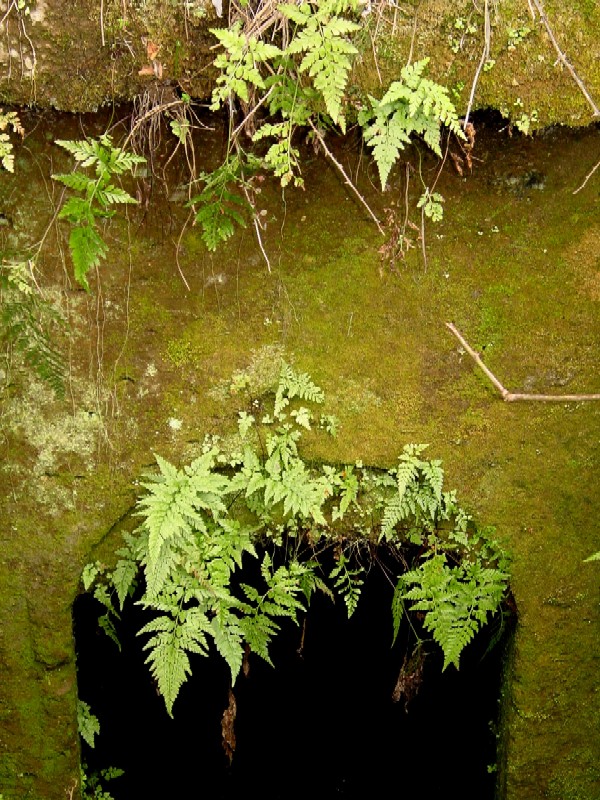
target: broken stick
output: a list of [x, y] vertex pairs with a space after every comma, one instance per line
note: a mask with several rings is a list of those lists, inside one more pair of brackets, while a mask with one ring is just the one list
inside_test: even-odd
[[558, 395], [515, 393], [508, 391], [484, 363], [479, 355], [467, 342], [462, 335], [452, 323], [447, 322], [446, 325], [459, 341], [464, 349], [473, 359], [500, 393], [505, 402], [527, 401], [559, 402], [600, 400], [600, 394], [582, 394]]

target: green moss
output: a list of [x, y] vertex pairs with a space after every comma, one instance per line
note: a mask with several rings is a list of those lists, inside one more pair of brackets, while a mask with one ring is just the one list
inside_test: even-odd
[[[505, 404], [443, 324], [453, 320], [474, 346], [483, 349], [484, 360], [511, 390], [596, 391], [598, 230], [595, 183], [573, 195], [599, 156], [595, 132], [548, 132], [542, 141], [479, 130], [473, 174], [462, 178], [447, 168], [437, 186], [446, 199], [444, 222], [425, 228], [426, 268], [416, 232], [407, 260], [391, 268], [378, 254], [383, 239], [321, 160], [305, 163], [306, 193], [281, 195], [265, 186], [261, 199], [270, 214], [263, 241], [273, 264], [269, 273], [254, 238], [242, 231], [218, 254], [208, 255], [191, 230], [179, 260], [191, 287], [188, 293], [174, 268], [172, 239], [163, 233], [164, 217], [183, 225], [187, 212], [170, 205], [146, 222], [131, 218], [133, 270], [126, 249], [115, 244], [101, 276], [105, 315], [98, 312], [97, 297], [62, 291], [64, 267], [48, 253], [44, 281], [55, 277], [74, 333], [68, 353], [72, 395], [61, 405], [36, 384], [9, 387], [2, 396], [6, 534], [0, 564], [1, 624], [11, 647], [0, 652], [8, 676], [0, 705], [10, 742], [0, 770], [0, 783], [19, 798], [32, 786], [47, 800], [67, 797], [78, 756], [73, 716], [72, 647], [69, 613], [84, 562], [97, 558], [110, 563], [135, 499], [141, 474], [153, 465], [155, 451], [178, 463], [192, 458], [206, 432], [231, 436], [240, 400], [222, 389], [235, 370], [249, 367], [259, 385], [282, 354], [326, 389], [327, 412], [342, 418], [338, 439], [328, 445], [310, 442], [309, 457], [392, 465], [406, 442], [430, 442], [430, 456], [443, 458], [448, 480], [481, 521], [491, 523], [514, 554], [513, 587], [522, 619], [512, 665], [513, 682], [505, 691], [508, 732], [498, 764], [510, 800], [530, 800], [589, 790], [594, 776], [590, 744], [599, 721], [590, 690], [596, 685], [597, 573], [582, 558], [598, 549], [592, 520], [599, 514], [596, 480], [600, 414], [592, 404]], [[25, 185], [10, 184], [19, 235], [29, 228], [43, 230], [52, 214], [43, 185], [31, 187], [37, 171], [30, 171]], [[379, 214], [393, 202], [404, 215], [404, 188], [396, 172], [384, 197], [359, 170], [360, 189]], [[546, 176], [543, 190], [513, 183], [532, 169]], [[67, 139], [79, 128], [64, 119], [55, 133]], [[435, 176], [438, 164], [424, 156], [421, 174]], [[418, 223], [414, 193], [410, 184], [409, 217]], [[115, 241], [128, 241], [114, 223], [109, 230]], [[207, 284], [208, 277], [219, 274], [225, 279]], [[350, 147], [339, 157], [353, 161]]]

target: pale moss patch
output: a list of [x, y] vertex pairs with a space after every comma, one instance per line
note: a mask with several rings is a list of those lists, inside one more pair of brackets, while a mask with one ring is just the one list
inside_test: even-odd
[[343, 409], [343, 413], [354, 415], [371, 413], [382, 406], [383, 402], [382, 398], [372, 389], [373, 381], [369, 379], [365, 378], [358, 380], [348, 378], [339, 380], [337, 390], [329, 395], [328, 399], [331, 406], [339, 409]]
[[81, 469], [88, 472], [93, 469], [99, 440], [104, 434], [104, 425], [96, 406], [96, 399], [88, 386], [77, 410], [59, 409], [52, 390], [39, 381], [31, 379], [27, 388], [20, 397], [9, 400], [4, 407], [4, 422], [8, 430], [23, 438], [37, 453], [32, 472], [36, 475], [45, 475], [59, 471], [67, 460], [71, 472]]
[[282, 360], [292, 362], [293, 358], [291, 354], [286, 354], [282, 344], [269, 344], [252, 351], [249, 363], [245, 369], [236, 371], [230, 379], [219, 383], [209, 391], [209, 395], [212, 399], [222, 402], [228, 401], [235, 392], [243, 386], [254, 396], [260, 396], [270, 391], [274, 391], [278, 382]]

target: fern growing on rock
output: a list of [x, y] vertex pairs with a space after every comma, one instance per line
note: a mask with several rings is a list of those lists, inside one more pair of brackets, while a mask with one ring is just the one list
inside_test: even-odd
[[67, 220], [72, 225], [69, 237], [69, 247], [73, 261], [75, 278], [82, 287], [89, 291], [88, 272], [107, 257], [108, 247], [98, 231], [98, 221], [114, 216], [113, 206], [121, 204], [133, 204], [138, 202], [129, 193], [112, 182], [114, 176], [119, 176], [132, 171], [136, 165], [144, 162], [145, 158], [113, 146], [110, 135], [104, 134], [99, 139], [79, 140], [56, 140], [57, 144], [72, 155], [80, 168], [94, 168], [94, 177], [79, 169], [67, 174], [54, 174], [52, 178], [76, 193], [69, 197], [59, 212], [59, 218]]
[[[267, 390], [261, 369], [236, 374], [229, 390], [247, 395], [248, 404], [238, 415], [238, 446], [225, 452], [213, 438], [192, 463], [181, 468], [156, 455], [157, 469], [142, 482], [145, 492], [138, 501], [136, 512], [142, 524], [128, 535], [112, 573], [102, 574], [99, 565], [89, 565], [83, 576], [86, 589], [96, 583], [95, 594], [115, 621], [138, 581], [144, 592], [137, 601], [152, 616], [139, 633], [144, 637], [147, 662], [170, 715], [180, 690], [192, 672], [191, 654], [205, 656], [215, 651], [226, 661], [234, 684], [249, 651], [271, 664], [270, 645], [285, 619], [295, 623], [306, 612], [315, 591], [342, 598], [350, 617], [358, 606], [376, 548], [385, 548], [390, 555], [404, 548], [420, 548], [416, 566], [400, 573], [391, 602], [393, 628], [396, 635], [403, 616], [411, 611], [424, 615], [424, 627], [444, 653], [444, 665], [459, 664], [460, 653], [490, 616], [500, 609], [509, 583], [502, 552], [488, 532], [478, 530], [468, 514], [458, 506], [454, 492], [444, 492], [441, 462], [423, 458], [425, 445], [406, 445], [395, 468], [378, 470], [356, 465], [310, 464], [302, 457], [300, 445], [304, 433], [324, 430], [312, 407], [324, 404], [324, 393], [309, 377], [282, 360], [274, 385]], [[261, 561], [255, 581], [238, 579], [248, 559]], [[322, 564], [326, 553], [333, 555], [333, 566], [325, 570]]]
[[53, 341], [52, 333], [64, 323], [56, 307], [41, 296], [32, 275], [33, 263], [24, 261], [3, 264], [0, 268], [0, 342], [4, 348], [9, 365], [17, 355], [25, 365], [36, 373], [39, 378], [48, 384], [59, 398], [65, 394], [65, 367], [63, 357]]
[[460, 138], [465, 138], [459, 123], [456, 111], [446, 88], [424, 77], [423, 73], [430, 59], [426, 58], [401, 69], [401, 81], [394, 81], [380, 100], [369, 96], [369, 106], [359, 113], [359, 124], [363, 127], [365, 140], [372, 149], [374, 158], [378, 167], [381, 185], [385, 189], [390, 172], [400, 153], [411, 140], [412, 135], [422, 136], [425, 142], [437, 155], [441, 156], [440, 138], [442, 124]]

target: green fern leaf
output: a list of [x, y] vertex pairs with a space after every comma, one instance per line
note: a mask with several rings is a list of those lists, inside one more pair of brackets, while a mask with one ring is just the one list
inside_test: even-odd
[[380, 101], [370, 97], [370, 107], [359, 114], [359, 124], [363, 127], [365, 140], [373, 150], [373, 155], [378, 167], [382, 189], [386, 187], [389, 174], [401, 151], [410, 140], [412, 134], [423, 135], [427, 144], [436, 154], [441, 155], [440, 144], [440, 126], [445, 125], [460, 138], [464, 138], [455, 109], [445, 87], [421, 77], [429, 59], [424, 59], [402, 69], [402, 81], [392, 83]]
[[100, 204], [106, 207], [112, 204], [136, 204], [138, 201], [127, 192], [120, 188], [109, 184], [108, 186], [98, 189], [95, 194], [95, 197]]
[[243, 659], [243, 632], [239, 624], [239, 619], [226, 608], [220, 607], [217, 613], [210, 622], [210, 631], [218, 651], [228, 664], [231, 673], [232, 683], [234, 683], [240, 670]]
[[[52, 174], [52, 179], [62, 183], [66, 186], [76, 191], [87, 192], [90, 187], [96, 187], [96, 182], [88, 176], [80, 172], [73, 172], [66, 174]], [[62, 214], [58, 216], [67, 216]]]
[[130, 559], [120, 559], [111, 575], [111, 581], [117, 593], [120, 609], [123, 610], [124, 603], [128, 595], [132, 593], [135, 588], [135, 582], [139, 569], [137, 562]]
[[347, 609], [349, 619], [356, 609], [360, 596], [363, 583], [364, 568], [360, 567], [355, 569], [348, 569], [347, 564], [350, 562], [343, 552], [339, 557], [338, 562], [329, 575], [330, 579], [335, 579], [334, 586], [342, 596]]
[[83, 740], [93, 749], [95, 746], [95, 736], [100, 733], [100, 726], [98, 718], [92, 713], [89, 705], [78, 698], [77, 703], [77, 715], [78, 731]]
[[181, 617], [173, 618], [166, 615], [159, 616], [146, 625], [139, 631], [138, 635], [154, 633], [143, 649], [150, 651], [146, 661], [150, 666], [151, 673], [157, 682], [159, 692], [163, 697], [169, 716], [172, 716], [172, 707], [181, 687], [191, 672], [187, 651], [207, 655], [205, 632], [210, 628], [205, 615], [194, 609], [187, 612], [182, 612]]
[[72, 227], [69, 238], [69, 245], [74, 267], [75, 278], [82, 287], [88, 291], [90, 287], [87, 278], [89, 270], [99, 265], [101, 259], [105, 259], [108, 251], [107, 245], [92, 225]]

